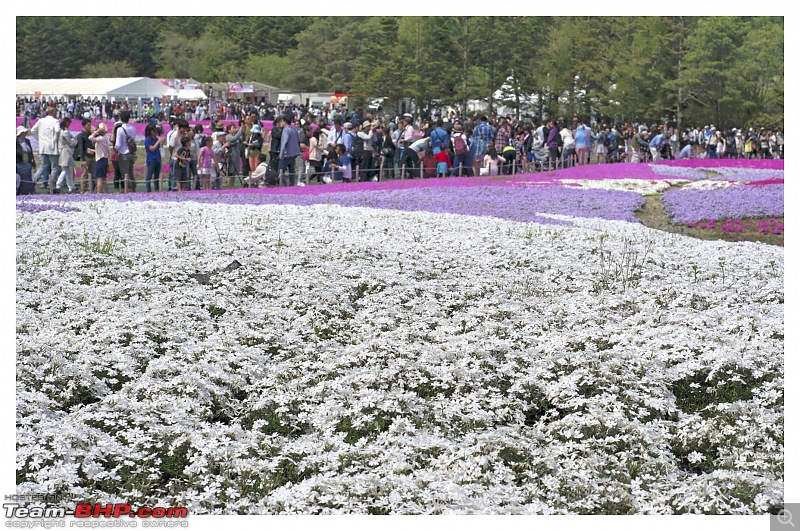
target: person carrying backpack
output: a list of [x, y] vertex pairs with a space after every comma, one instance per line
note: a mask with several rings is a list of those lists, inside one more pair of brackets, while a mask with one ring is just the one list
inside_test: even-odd
[[473, 175], [471, 164], [468, 163], [468, 158], [470, 151], [467, 137], [463, 132], [461, 124], [456, 122], [453, 127], [452, 143], [453, 145], [454, 156], [452, 165], [451, 176]]

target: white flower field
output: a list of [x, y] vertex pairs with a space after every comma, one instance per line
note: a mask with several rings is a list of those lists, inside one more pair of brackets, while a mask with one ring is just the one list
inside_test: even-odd
[[86, 501], [189, 507], [190, 514], [375, 513], [598, 514], [762, 514], [784, 501], [784, 248], [757, 243], [704, 241], [620, 221], [552, 216], [571, 225], [547, 225], [474, 216], [319, 205], [242, 205], [99, 200], [75, 205], [79, 211], [16, 212], [17, 493], [64, 493]]

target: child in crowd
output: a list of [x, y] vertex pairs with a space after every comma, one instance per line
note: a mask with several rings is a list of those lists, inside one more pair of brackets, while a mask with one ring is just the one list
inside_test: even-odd
[[447, 151], [448, 150], [442, 150], [433, 157], [436, 162], [436, 169], [437, 177], [445, 177], [449, 175], [449, 169], [452, 168], [452, 163]]
[[212, 147], [213, 143], [211, 136], [204, 136], [202, 142], [202, 146], [199, 153], [199, 167], [198, 171], [202, 184], [202, 190], [209, 190], [211, 185], [211, 177], [213, 173], [213, 169], [216, 163]]
[[331, 163], [330, 167], [333, 171], [333, 180], [341, 180], [347, 183], [351, 182], [352, 178], [352, 162], [351, 157], [347, 154], [345, 146], [342, 144], [336, 144], [336, 152], [338, 157], [335, 163]]
[[[325, 151], [324, 159], [321, 172], [322, 178], [322, 182], [326, 184], [330, 184], [333, 180], [334, 171], [331, 167], [331, 163], [332, 165], [336, 159], [336, 151], [334, 148], [330, 148]], [[319, 172], [317, 175], [320, 176]]]

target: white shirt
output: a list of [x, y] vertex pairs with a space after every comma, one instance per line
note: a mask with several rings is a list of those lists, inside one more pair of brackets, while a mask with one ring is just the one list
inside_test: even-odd
[[177, 160], [176, 154], [180, 145], [180, 135], [178, 129], [173, 129], [175, 130], [169, 132], [167, 136], [167, 143], [169, 148], [171, 152], [171, 158]]
[[496, 159], [492, 159], [489, 154], [485, 154], [483, 162], [483, 167], [489, 168], [489, 175], [498, 175], [498, 164], [504, 164], [506, 161], [506, 159], [498, 155]]
[[575, 141], [570, 131], [565, 126], [560, 132], [561, 137], [563, 142], [563, 148], [567, 148], [575, 145]]
[[115, 142], [115, 147], [120, 155], [130, 154], [127, 143], [127, 139], [130, 138], [135, 140], [135, 128], [129, 124], [123, 124], [117, 131]]
[[414, 134], [414, 130], [413, 126], [409, 124], [410, 125], [406, 126], [400, 138], [401, 142], [413, 142]]
[[424, 151], [428, 142], [429, 142], [429, 137], [425, 137], [414, 142], [409, 146], [410, 149], [418, 153]]
[[251, 179], [255, 180], [259, 180], [263, 178], [266, 174], [268, 167], [266, 162], [259, 164], [255, 170], [251, 175]]
[[327, 145], [335, 147], [338, 143], [339, 144], [345, 145], [344, 136], [345, 138], [345, 132], [343, 128], [337, 131], [334, 127], [329, 133], [327, 139]]
[[533, 147], [539, 147], [544, 146], [546, 140], [544, 137], [544, 126], [542, 125], [537, 128], [534, 133], [535, 133], [533, 144]]
[[59, 155], [57, 143], [60, 127], [59, 121], [53, 117], [48, 115], [37, 121], [31, 130], [31, 135], [36, 137], [38, 141], [40, 153], [46, 155]]

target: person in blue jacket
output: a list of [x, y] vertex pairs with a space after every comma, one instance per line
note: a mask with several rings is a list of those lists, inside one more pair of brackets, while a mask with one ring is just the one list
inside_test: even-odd
[[296, 184], [295, 165], [295, 161], [296, 157], [301, 156], [301, 151], [298, 133], [294, 123], [286, 115], [286, 124], [282, 130], [279, 165], [279, 172], [283, 186], [292, 186]]

